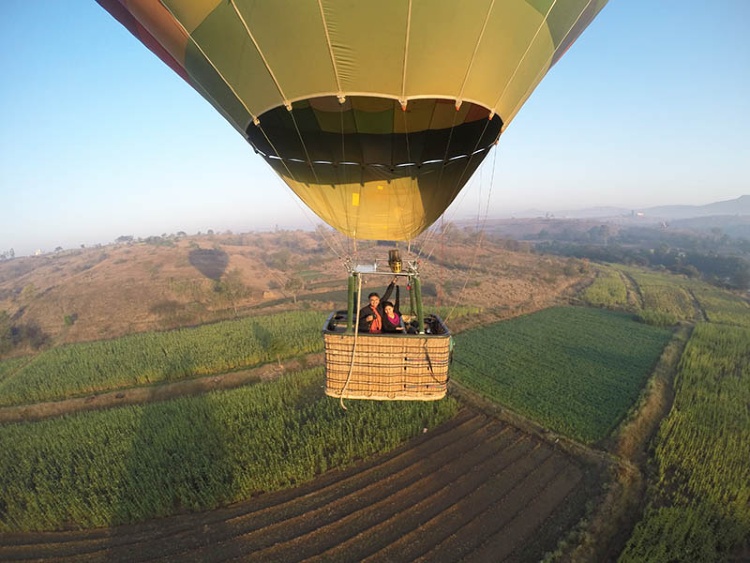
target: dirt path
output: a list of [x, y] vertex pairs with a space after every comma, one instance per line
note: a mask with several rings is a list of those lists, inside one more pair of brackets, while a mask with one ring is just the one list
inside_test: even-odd
[[244, 561], [487, 561], [537, 561], [555, 547], [561, 531], [569, 528], [583, 515], [586, 499], [599, 482], [582, 463], [544, 441], [474, 409], [465, 408], [452, 420], [395, 451], [343, 471], [333, 471], [303, 486], [260, 496], [226, 508], [203, 513], [182, 515], [132, 526], [87, 531], [34, 534], [5, 534], [0, 540], [0, 560], [81, 561], [223, 561], [237, 558]]
[[640, 287], [634, 278], [630, 275], [620, 270], [618, 272], [626, 288], [626, 298], [628, 305], [634, 307], [638, 310], [642, 309], [644, 306], [644, 299]]
[[708, 322], [709, 320], [705, 310], [696, 296], [694, 290], [688, 288], [688, 292], [691, 298], [695, 312], [694, 317], [694, 321], [699, 322]]
[[324, 357], [322, 353], [308, 355], [302, 359], [290, 359], [280, 363], [267, 364], [254, 369], [240, 371], [166, 383], [118, 390], [66, 400], [0, 408], [0, 423], [8, 423], [26, 421], [35, 421], [76, 412], [109, 408], [117, 406], [138, 404], [173, 399], [180, 396], [197, 395], [219, 389], [231, 389], [247, 384], [277, 377], [285, 371], [293, 371], [323, 365]]

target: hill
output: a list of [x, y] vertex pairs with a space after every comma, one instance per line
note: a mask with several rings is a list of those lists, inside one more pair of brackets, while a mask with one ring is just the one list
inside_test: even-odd
[[[225, 319], [302, 307], [328, 311], [345, 307], [347, 273], [341, 259], [318, 233], [299, 231], [282, 231], [275, 233], [251, 233], [240, 235], [207, 235], [131, 242], [0, 261], [0, 333], [4, 317], [7, 330], [30, 345], [15, 347], [18, 354], [35, 347], [111, 338], [138, 332], [193, 326]], [[467, 239], [441, 241], [402, 257], [419, 259], [427, 305], [475, 304], [498, 312], [538, 308], [581, 279], [581, 273], [566, 266], [569, 261], [552, 257], [541, 259], [528, 253], [506, 250], [506, 241], [486, 240], [481, 243]], [[386, 258], [388, 248], [371, 243], [361, 245], [357, 252], [363, 261]]]
[[666, 219], [682, 219], [715, 216], [750, 216], [750, 195], [743, 195], [736, 199], [712, 203], [700, 206], [680, 205], [661, 206], [648, 208], [640, 210], [646, 215]]
[[670, 220], [717, 216], [750, 216], [750, 195], [744, 195], [734, 199], [702, 205], [669, 205], [649, 207], [635, 207], [631, 208], [617, 207], [600, 207], [564, 210], [552, 214], [536, 209], [527, 210], [513, 214], [513, 218], [551, 218], [591, 220], [598, 219], [611, 219], [632, 217], [641, 220]]

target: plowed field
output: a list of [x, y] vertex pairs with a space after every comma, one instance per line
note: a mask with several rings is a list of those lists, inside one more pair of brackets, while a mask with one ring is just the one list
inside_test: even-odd
[[561, 534], [582, 516], [585, 501], [598, 480], [586, 478], [586, 468], [563, 451], [501, 421], [465, 408], [454, 420], [426, 433], [394, 452], [343, 471], [330, 472], [316, 480], [296, 488], [258, 496], [246, 502], [206, 513], [187, 514], [139, 525], [85, 531], [32, 534], [8, 534], [0, 538], [0, 560], [111, 561], [303, 561], [538, 561], [546, 551], [553, 550]]

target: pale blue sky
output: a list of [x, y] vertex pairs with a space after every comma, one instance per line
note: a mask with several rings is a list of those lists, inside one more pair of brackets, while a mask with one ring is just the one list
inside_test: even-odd
[[[92, 0], [2, 0], [0, 12], [0, 252], [13, 248], [17, 255], [109, 242], [121, 235], [147, 236], [165, 233], [232, 230], [236, 232], [282, 227], [311, 227], [319, 223], [219, 114]], [[545, 79], [501, 138], [496, 155], [491, 155], [447, 214], [449, 220], [475, 215], [491, 191], [490, 213], [507, 215], [531, 208], [548, 211], [612, 205], [630, 209], [666, 204], [703, 204], [750, 194], [750, 3], [745, 0], [613, 0]]]

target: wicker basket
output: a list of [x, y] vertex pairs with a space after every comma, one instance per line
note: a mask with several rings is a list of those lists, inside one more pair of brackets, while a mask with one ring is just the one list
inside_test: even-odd
[[362, 334], [356, 335], [343, 333], [343, 329], [334, 327], [330, 318], [323, 331], [325, 347], [326, 379], [326, 394], [336, 398], [383, 400], [417, 400], [426, 401], [442, 399], [446, 394], [452, 343], [450, 334], [438, 318], [438, 334], [405, 335], [399, 334]]

